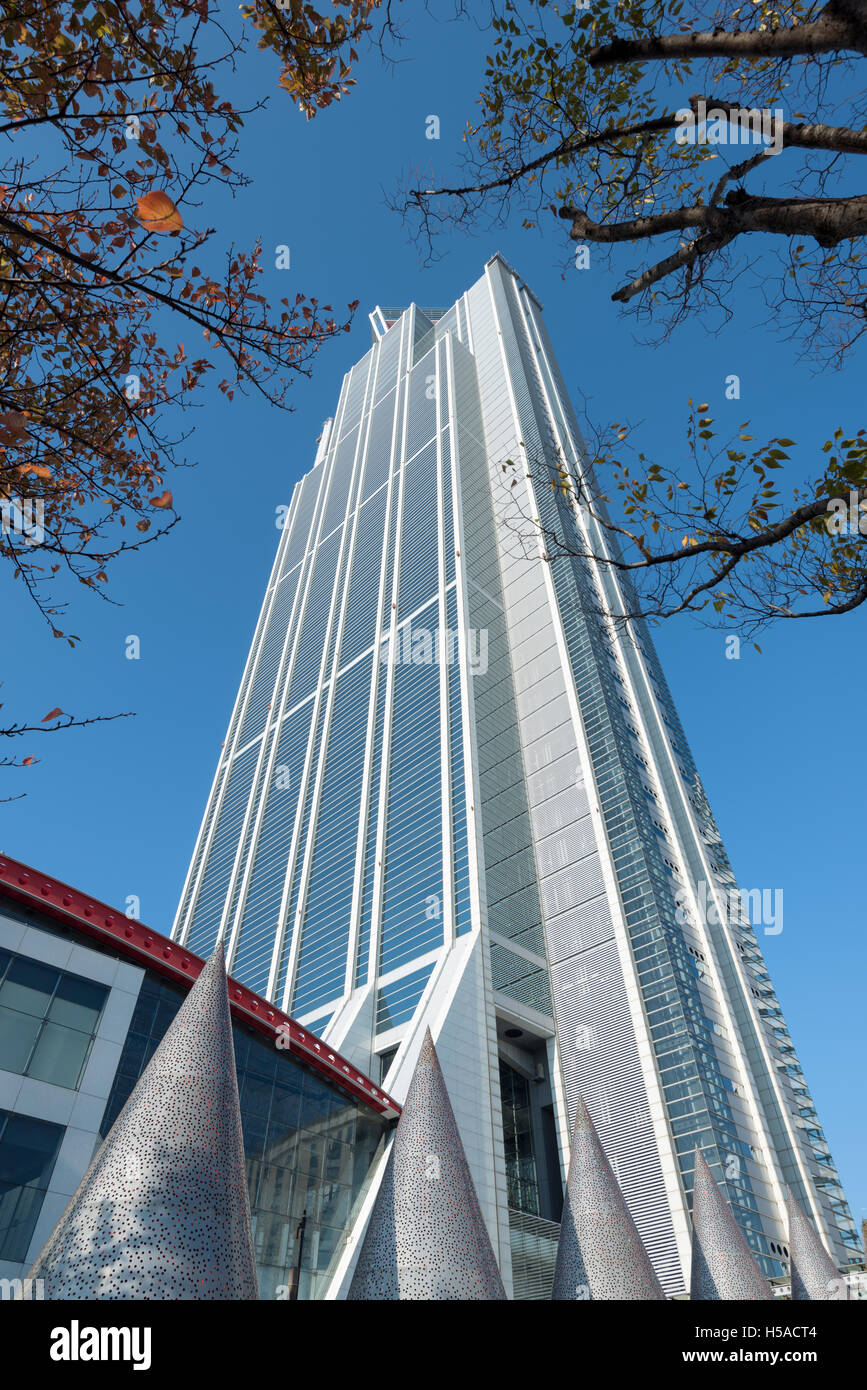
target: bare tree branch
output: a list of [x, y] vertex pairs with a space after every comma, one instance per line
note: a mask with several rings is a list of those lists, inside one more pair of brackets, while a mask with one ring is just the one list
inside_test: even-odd
[[781, 58], [849, 51], [867, 54], [867, 24], [861, 0], [831, 0], [815, 21], [791, 27], [768, 27], [764, 29], [729, 32], [722, 30], [647, 37], [636, 39], [619, 38], [591, 49], [587, 60], [591, 67], [637, 62], [721, 58]]

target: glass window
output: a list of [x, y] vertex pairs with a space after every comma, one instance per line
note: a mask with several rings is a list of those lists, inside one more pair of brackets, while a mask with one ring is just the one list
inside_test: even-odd
[[35, 1118], [0, 1110], [0, 1259], [24, 1262], [55, 1162], [65, 1128]]
[[60, 972], [41, 963], [22, 957], [13, 957], [0, 990], [0, 1006], [44, 1018], [48, 1003], [60, 979]]
[[71, 1089], [77, 1088], [92, 1042], [92, 1034], [79, 1032], [51, 1023], [45, 1023], [27, 1069], [28, 1076]]
[[271, 1102], [272, 1084], [269, 1080], [248, 1074], [244, 1082], [242, 1096], [242, 1102], [244, 1111], [252, 1116], [267, 1120], [269, 1115]]
[[379, 1054], [379, 1085], [384, 1085], [385, 1079], [398, 1050], [398, 1047], [393, 1047]]
[[540, 1215], [538, 1179], [531, 1124], [529, 1088], [526, 1079], [500, 1059], [500, 1076], [505, 1157], [509, 1205], [511, 1209]]
[[377, 994], [376, 1021], [376, 1032], [385, 1032], [412, 1017], [433, 970], [433, 962], [380, 989]]
[[270, 1117], [272, 1125], [277, 1129], [289, 1130], [298, 1127], [301, 1098], [301, 1076], [287, 1081], [275, 1082], [274, 1086]]
[[78, 1088], [108, 992], [106, 986], [23, 957], [3, 952], [0, 966], [0, 1068], [71, 1089]]
[[93, 981], [67, 974], [63, 974], [48, 1012], [48, 1018], [54, 1023], [84, 1032], [94, 1033], [105, 1001], [107, 991], [105, 987]]
[[24, 1074], [41, 1027], [40, 1019], [0, 1008], [0, 1068], [18, 1074]]

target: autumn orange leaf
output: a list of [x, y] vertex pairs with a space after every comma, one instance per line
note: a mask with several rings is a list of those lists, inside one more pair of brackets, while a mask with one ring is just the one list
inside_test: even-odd
[[172, 233], [181, 231], [184, 225], [180, 214], [171, 198], [162, 191], [154, 190], [137, 199], [137, 217], [147, 232]]
[[27, 438], [28, 430], [25, 416], [22, 412], [8, 411], [0, 414], [0, 443], [7, 444], [16, 444]]
[[42, 718], [42, 722], [47, 722], [63, 714], [62, 708], [56, 707]]
[[32, 764], [35, 760], [34, 756], [30, 755], [22, 760], [22, 766], [28, 766]]
[[150, 499], [150, 505], [159, 508], [167, 508], [172, 506], [173, 499], [171, 491], [165, 490], [160, 497]]

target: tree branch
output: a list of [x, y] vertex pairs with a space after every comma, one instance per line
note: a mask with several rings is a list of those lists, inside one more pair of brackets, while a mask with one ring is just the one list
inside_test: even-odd
[[[731, 539], [725, 536], [716, 536], [708, 540], [657, 555], [646, 555], [643, 560], [634, 562], [611, 560], [613, 567], [624, 570], [641, 569], [693, 559], [704, 554], [724, 554], [739, 558], [756, 551], [777, 545], [803, 526], [824, 515], [830, 515], [828, 508], [831, 501], [841, 501], [848, 507], [850, 500], [849, 491], [829, 494], [799, 507], [775, 524], [752, 536]], [[622, 527], [617, 527], [605, 518], [593, 512], [594, 519], [604, 526], [637, 541], [636, 537]], [[858, 503], [867, 501], [867, 486], [849, 489], [857, 494]]]
[[[808, 123], [797, 123], [775, 120], [774, 131], [783, 148], [787, 147], [813, 149], [824, 149], [839, 153], [867, 154], [867, 129], [858, 131], [852, 128], [832, 126], [820, 122]], [[724, 99], [694, 95], [690, 97], [690, 108], [697, 114], [699, 103], [703, 101], [706, 112], [713, 110], [722, 111], [736, 121], [746, 108]]]
[[595, 135], [583, 132], [573, 137], [569, 137], [531, 161], [523, 162], [514, 169], [496, 179], [474, 185], [410, 190], [417, 202], [424, 196], [463, 196], [488, 192], [500, 187], [509, 187], [528, 174], [546, 166], [553, 160], [628, 138], [641, 135], [657, 134], [675, 129], [679, 122], [675, 113], [623, 126], [610, 126]]
[[59, 717], [66, 722], [59, 722], [48, 727], [44, 724], [32, 726], [14, 724], [5, 728], [0, 728], [0, 737], [13, 737], [27, 734], [40, 733], [52, 733], [74, 727], [82, 727], [99, 722], [109, 722], [118, 718], [135, 717], [135, 712], [124, 712], [111, 715], [93, 716], [82, 719], [76, 719], [71, 715], [63, 715]]
[[723, 58], [764, 58], [787, 59], [800, 55], [813, 55], [841, 51], [867, 52], [867, 24], [861, 0], [831, 0], [816, 20], [806, 24], [772, 29], [731, 32], [719, 30], [688, 34], [651, 36], [634, 39], [617, 38], [590, 51], [587, 61], [591, 67], [626, 64], [634, 62]]

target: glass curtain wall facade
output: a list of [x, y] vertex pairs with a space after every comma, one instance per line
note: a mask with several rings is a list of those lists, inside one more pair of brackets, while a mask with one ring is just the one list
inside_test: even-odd
[[[734, 879], [648, 633], [611, 621], [630, 601], [615, 573], [588, 560], [548, 555], [521, 520], [527, 517], [601, 556], [611, 547], [605, 532], [544, 480], [560, 460], [583, 473], [583, 444], [533, 293], [498, 255], [478, 282], [448, 310], [376, 310], [373, 347], [345, 378], [334, 419], [326, 423], [312, 470], [296, 486], [172, 934], [203, 956], [224, 936], [230, 973], [314, 1029], [401, 1100], [426, 1026], [431, 1026], [507, 1290], [535, 1282], [511, 1263], [533, 1215], [533, 1202], [515, 1203], [515, 1088], [503, 1104], [498, 1036], [509, 1023], [552, 1095], [554, 1166], [565, 1172], [573, 1098], [583, 1094], [660, 1278], [671, 1294], [688, 1278], [692, 1153], [700, 1145], [767, 1274], [782, 1274], [785, 1183], [813, 1216], [838, 1263], [857, 1257], [854, 1225], [747, 913], [729, 910]], [[338, 1297], [351, 1271], [343, 1269], [330, 1292]], [[535, 1152], [534, 1161], [549, 1172], [553, 1154]]]

